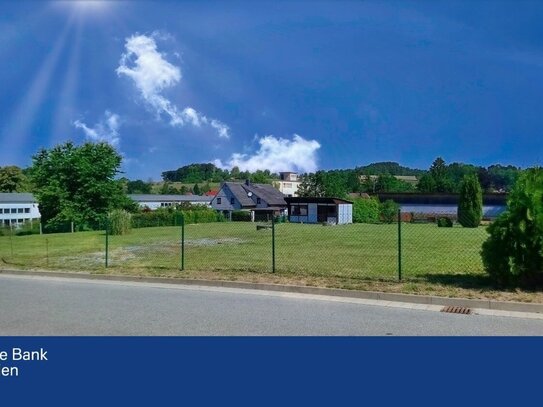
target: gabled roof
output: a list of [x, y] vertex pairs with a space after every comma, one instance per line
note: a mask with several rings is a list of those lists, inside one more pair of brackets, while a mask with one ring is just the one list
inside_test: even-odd
[[37, 203], [37, 202], [33, 194], [29, 193], [0, 193], [0, 203]]
[[270, 206], [286, 206], [283, 194], [271, 185], [267, 184], [252, 184], [229, 182], [225, 182], [224, 185], [226, 185], [243, 207], [256, 207], [255, 203], [248, 195], [249, 192], [262, 199]]
[[282, 193], [271, 185], [267, 184], [249, 184], [251, 185], [242, 184], [242, 186], [247, 192], [251, 192], [258, 197], [264, 200], [268, 205], [273, 206], [285, 206], [286, 204], [283, 193]]
[[242, 207], [252, 207], [257, 206], [251, 198], [247, 196], [247, 191], [243, 188], [242, 183], [229, 182], [225, 182], [224, 185], [228, 187], [234, 196], [240, 203]]

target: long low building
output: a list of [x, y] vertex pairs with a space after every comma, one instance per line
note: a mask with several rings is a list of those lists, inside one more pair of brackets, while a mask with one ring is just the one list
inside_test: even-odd
[[0, 226], [5, 227], [11, 227], [20, 225], [29, 222], [39, 221], [41, 217], [36, 199], [31, 193], [0, 193]]
[[[400, 205], [401, 213], [411, 213], [415, 215], [426, 215], [430, 216], [439, 215], [449, 216], [453, 218], [457, 216], [457, 210], [459, 198], [459, 194], [433, 194], [411, 193], [380, 193], [376, 195], [382, 203], [387, 200], [392, 200]], [[483, 219], [494, 219], [506, 210], [506, 194], [500, 193], [493, 193], [489, 194], [483, 194]]]
[[171, 207], [180, 204], [186, 203], [194, 205], [204, 205], [210, 207], [212, 196], [184, 195], [169, 195], [147, 194], [129, 194], [128, 196], [134, 201], [139, 204], [140, 207], [144, 208], [146, 207], [152, 210], [155, 210], [159, 208]]

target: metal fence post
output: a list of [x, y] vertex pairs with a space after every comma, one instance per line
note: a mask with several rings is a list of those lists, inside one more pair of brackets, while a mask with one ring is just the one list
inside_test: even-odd
[[272, 221], [272, 273], [275, 273], [276, 269], [275, 249], [275, 218], [272, 212], [271, 223]]
[[13, 239], [13, 229], [11, 229], [10, 232], [10, 238], [11, 254], [12, 259], [14, 256]]
[[402, 263], [401, 261], [402, 257], [401, 230], [401, 209], [398, 209], [398, 278], [400, 282], [402, 279]]
[[108, 268], [108, 260], [109, 248], [109, 222], [107, 218], [106, 217], [105, 224], [105, 268]]
[[185, 215], [181, 214], [181, 271], [184, 271], [185, 267], [184, 268], [185, 256], [185, 223], [184, 216]]

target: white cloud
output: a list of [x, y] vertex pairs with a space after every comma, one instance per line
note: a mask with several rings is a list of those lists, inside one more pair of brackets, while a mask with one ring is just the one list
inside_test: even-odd
[[215, 160], [215, 165], [224, 169], [230, 169], [236, 165], [242, 171], [252, 171], [269, 169], [272, 172], [288, 171], [309, 172], [315, 172], [317, 169], [317, 151], [321, 145], [315, 140], [307, 140], [296, 134], [290, 140], [282, 138], [277, 138], [271, 135], [265, 136], [259, 139], [260, 146], [257, 152], [253, 155], [234, 153], [228, 162], [224, 163], [220, 160]]
[[84, 133], [87, 139], [96, 142], [106, 142], [115, 147], [119, 145], [120, 139], [119, 131], [120, 125], [120, 120], [119, 116], [106, 110], [104, 114], [104, 118], [93, 127], [90, 127], [80, 120], [73, 121], [73, 124], [76, 128], [81, 129]]
[[119, 76], [124, 75], [132, 79], [139, 92], [150, 108], [156, 113], [157, 117], [164, 115], [168, 116], [172, 126], [182, 126], [188, 123], [196, 127], [200, 127], [204, 125], [210, 126], [215, 129], [221, 138], [229, 138], [229, 127], [218, 120], [208, 118], [191, 107], [187, 107], [181, 110], [167, 98], [162, 95], [162, 91], [178, 84], [183, 76], [180, 69], [166, 60], [164, 54], [158, 51], [155, 39], [163, 37], [156, 33], [151, 36], [141, 35], [134, 35], [126, 39], [125, 47], [126, 53], [122, 54], [119, 66], [116, 71]]

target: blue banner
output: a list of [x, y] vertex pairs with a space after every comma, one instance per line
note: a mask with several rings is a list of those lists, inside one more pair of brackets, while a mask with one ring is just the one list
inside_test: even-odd
[[376, 405], [435, 405], [498, 404], [523, 405], [535, 402], [541, 379], [538, 373], [543, 361], [541, 338], [307, 338], [188, 337], [2, 337], [0, 341], [0, 405], [7, 405], [164, 405], [168, 404], [191, 405]]

